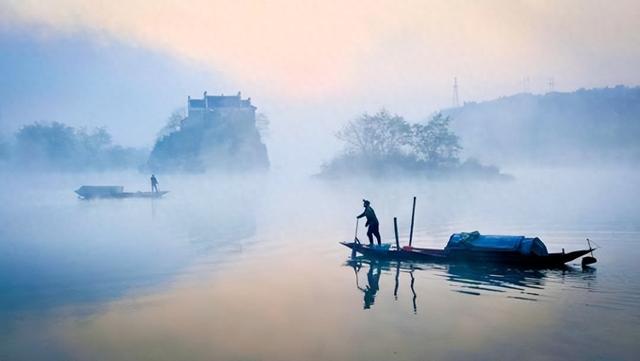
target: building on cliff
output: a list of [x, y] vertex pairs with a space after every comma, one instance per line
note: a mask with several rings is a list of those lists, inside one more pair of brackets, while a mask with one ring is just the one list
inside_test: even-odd
[[202, 99], [196, 99], [189, 96], [187, 102], [187, 115], [181, 122], [180, 128], [174, 132], [159, 138], [150, 156], [148, 164], [151, 169], [158, 171], [203, 171], [215, 169], [224, 170], [236, 170], [245, 171], [267, 169], [269, 164], [266, 147], [263, 143], [256, 126], [256, 107], [251, 104], [251, 98], [242, 99], [240, 92], [232, 96], [209, 96], [205, 90]]
[[248, 115], [255, 117], [255, 111], [257, 108], [251, 104], [251, 97], [243, 100], [241, 97], [241, 92], [238, 92], [237, 95], [231, 96], [226, 96], [223, 94], [219, 96], [209, 96], [205, 90], [202, 99], [193, 99], [189, 95], [187, 105], [188, 116], [198, 116], [208, 112], [212, 112], [224, 110], [236, 112]]

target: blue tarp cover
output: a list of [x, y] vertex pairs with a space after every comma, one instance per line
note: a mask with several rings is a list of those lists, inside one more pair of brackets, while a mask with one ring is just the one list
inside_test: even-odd
[[481, 235], [478, 231], [466, 232], [452, 234], [445, 249], [448, 250], [457, 250], [461, 249], [470, 250], [480, 250], [485, 251], [490, 250], [519, 252], [528, 255], [532, 254], [537, 255], [547, 255], [548, 253], [545, 244], [538, 238], [529, 238], [522, 236], [498, 235]]

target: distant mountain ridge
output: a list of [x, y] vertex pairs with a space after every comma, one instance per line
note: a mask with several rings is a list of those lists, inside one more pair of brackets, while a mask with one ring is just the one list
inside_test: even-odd
[[500, 164], [527, 163], [544, 164], [569, 164], [577, 162], [640, 162], [640, 87], [617, 86], [612, 88], [582, 89], [572, 92], [553, 92], [542, 95], [519, 94], [490, 101], [465, 103], [462, 107], [443, 110], [443, 114], [452, 117], [452, 128], [461, 138], [465, 154], [476, 157], [485, 162]]

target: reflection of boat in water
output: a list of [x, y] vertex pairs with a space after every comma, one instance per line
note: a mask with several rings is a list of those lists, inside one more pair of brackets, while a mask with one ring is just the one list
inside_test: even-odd
[[[547, 276], [547, 272], [552, 272], [538, 269], [532, 269], [510, 268], [505, 266], [499, 265], [465, 264], [449, 264], [445, 269], [446, 273], [440, 275], [449, 282], [455, 292], [472, 295], [480, 295], [483, 293], [505, 293], [510, 298], [535, 301], [540, 296], [540, 292], [544, 289], [544, 280]], [[576, 272], [576, 270], [567, 266], [552, 270], [561, 275], [565, 272]]]
[[[591, 248], [565, 253], [548, 253], [545, 244], [538, 238], [530, 238], [522, 236], [503, 236], [481, 235], [477, 232], [458, 233], [451, 236], [447, 245], [444, 249], [434, 249], [406, 246], [401, 248], [389, 245], [375, 246], [361, 244], [357, 239], [352, 242], [340, 242], [345, 246], [367, 257], [379, 259], [451, 263], [489, 263], [513, 265], [532, 267], [557, 267], [591, 253], [595, 249]], [[594, 257], [585, 257], [585, 259], [593, 260], [588, 263], [596, 262]]]
[[124, 192], [124, 186], [82, 186], [74, 192], [79, 195], [79, 197], [83, 199], [106, 198], [159, 198], [168, 193], [168, 191], [148, 192], [143, 192], [139, 191], [135, 192]]
[[[444, 264], [438, 263], [425, 263], [415, 264], [410, 262], [373, 259], [361, 256], [349, 258], [345, 265], [353, 268], [356, 275], [356, 287], [364, 293], [364, 309], [371, 308], [380, 289], [380, 279], [383, 274], [394, 275], [394, 297], [397, 301], [400, 287], [400, 275], [404, 273], [410, 276], [409, 284], [414, 312], [417, 312], [416, 274], [423, 272], [446, 281], [453, 292], [472, 296], [491, 295], [502, 295], [507, 298], [528, 301], [535, 301], [544, 296], [544, 290], [549, 284], [563, 283], [567, 280], [573, 283], [581, 283], [580, 288], [590, 288], [590, 282], [595, 278], [595, 269], [588, 267], [580, 270], [569, 266], [563, 266], [552, 269], [525, 269], [497, 264], [459, 263]], [[366, 285], [361, 285], [359, 278], [359, 273], [363, 266], [368, 266]]]

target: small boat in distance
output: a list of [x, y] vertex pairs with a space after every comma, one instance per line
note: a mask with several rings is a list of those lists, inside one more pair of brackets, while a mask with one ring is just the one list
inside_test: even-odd
[[74, 191], [82, 199], [109, 198], [159, 198], [168, 193], [168, 191], [148, 192], [143, 192], [139, 191], [135, 192], [125, 192], [123, 186], [90, 186], [84, 185]]
[[[475, 262], [505, 264], [517, 266], [538, 267], [557, 267], [591, 253], [594, 249], [589, 244], [589, 249], [578, 250], [566, 253], [549, 253], [543, 242], [538, 238], [529, 238], [522, 236], [504, 236], [482, 235], [478, 231], [453, 234], [444, 249], [432, 249], [407, 246], [400, 248], [387, 244], [380, 246], [362, 245], [357, 238], [352, 242], [340, 242], [345, 246], [366, 257], [381, 259], [434, 262]], [[593, 256], [583, 258], [583, 265], [595, 263]]]

